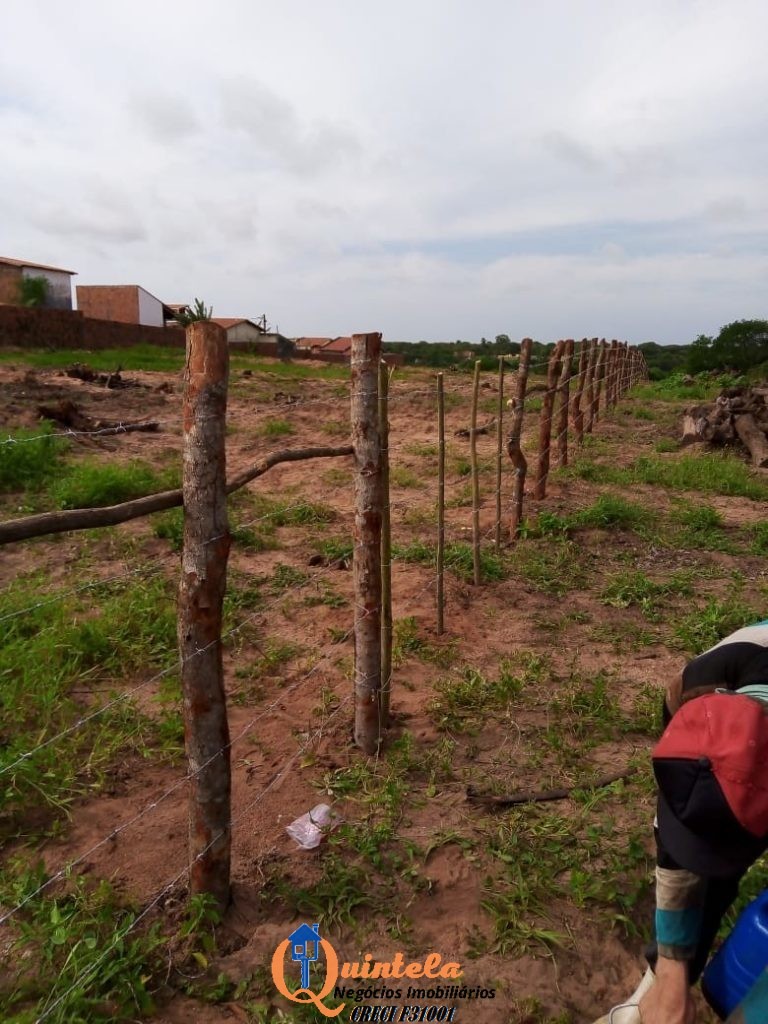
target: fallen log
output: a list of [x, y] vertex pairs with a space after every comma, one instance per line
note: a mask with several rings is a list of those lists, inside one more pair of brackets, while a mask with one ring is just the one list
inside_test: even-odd
[[544, 791], [522, 791], [514, 794], [498, 796], [480, 793], [472, 787], [468, 787], [466, 795], [469, 802], [490, 810], [497, 810], [526, 803], [552, 801], [567, 799], [573, 792], [603, 788], [617, 781], [625, 781], [634, 775], [637, 771], [637, 767], [631, 767], [620, 772], [608, 774], [600, 777], [591, 782], [586, 782]]
[[54, 405], [38, 405], [38, 414], [43, 418], [51, 420], [70, 429], [76, 433], [91, 433], [106, 436], [134, 432], [154, 432], [158, 430], [160, 425], [158, 421], [116, 421], [92, 418], [82, 411], [78, 404], [68, 399], [64, 399]]
[[[0, 523], [0, 545], [40, 536], [114, 525], [159, 511], [181, 506], [184, 502], [181, 488], [149, 495], [111, 506], [49, 512]], [[227, 482], [226, 494], [234, 492], [280, 463], [300, 461], [317, 458], [339, 457], [353, 455], [353, 445], [335, 447], [317, 447], [279, 451], [271, 454]]]
[[765, 434], [759, 427], [753, 415], [749, 414], [735, 416], [734, 423], [735, 431], [742, 442], [751, 454], [753, 465], [759, 468], [766, 468], [768, 464], [768, 439]]
[[496, 424], [496, 418], [494, 417], [489, 422], [482, 426], [474, 429], [474, 431], [470, 428], [463, 428], [455, 431], [454, 436], [465, 438], [470, 438], [474, 432], [475, 437], [476, 436], [489, 434]]
[[724, 444], [735, 440], [735, 434], [730, 413], [727, 409], [719, 406], [698, 405], [686, 409], [683, 418], [681, 443], [686, 444], [702, 441], [715, 444]]

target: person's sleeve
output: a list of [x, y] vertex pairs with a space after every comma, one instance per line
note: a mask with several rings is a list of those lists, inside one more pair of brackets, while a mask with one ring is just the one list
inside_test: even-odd
[[728, 1016], [726, 1024], [764, 1024], [768, 1019], [768, 968], [760, 976], [745, 998], [733, 1012]]
[[681, 868], [656, 866], [656, 905], [655, 922], [656, 940], [659, 956], [675, 960], [688, 960], [694, 957], [700, 939], [707, 882], [699, 876]]

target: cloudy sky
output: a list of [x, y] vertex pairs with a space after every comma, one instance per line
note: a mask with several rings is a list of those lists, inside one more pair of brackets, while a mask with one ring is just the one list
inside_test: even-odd
[[168, 303], [202, 297], [220, 315], [267, 316], [287, 335], [331, 335], [381, 329], [386, 339], [477, 339], [503, 332], [545, 340], [596, 335], [665, 343], [686, 342], [738, 317], [768, 317], [768, 131], [767, 5], [764, 0], [392, 0], [185, 1], [165, 0], [4, 0], [0, 33], [0, 254], [76, 269], [80, 283], [139, 283]]

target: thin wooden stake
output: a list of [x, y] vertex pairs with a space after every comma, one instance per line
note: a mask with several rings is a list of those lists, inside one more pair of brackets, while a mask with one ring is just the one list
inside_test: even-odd
[[501, 550], [502, 487], [503, 430], [504, 398], [505, 356], [499, 356], [498, 383], [497, 428], [496, 486], [496, 512], [495, 535], [495, 547], [497, 551]]
[[190, 893], [210, 895], [222, 913], [230, 902], [231, 818], [231, 774], [228, 724], [223, 675], [221, 636], [222, 613], [230, 539], [227, 517], [225, 447], [229, 356], [225, 330], [210, 321], [195, 322], [188, 328], [183, 403], [183, 477], [184, 527], [177, 623], [186, 747], [190, 776], [189, 822]]
[[476, 586], [482, 583], [480, 555], [480, 523], [479, 519], [480, 509], [479, 474], [477, 455], [477, 421], [480, 371], [481, 361], [477, 360], [474, 365], [474, 372], [471, 415], [470, 444], [471, 477], [472, 483], [472, 536], [473, 558], [473, 579]]
[[444, 373], [437, 373], [438, 440], [438, 527], [437, 550], [437, 634], [442, 635], [444, 631], [444, 559], [445, 537], [445, 463], [446, 459], [444, 389]]
[[531, 356], [532, 340], [527, 338], [522, 341], [516, 380], [515, 395], [511, 402], [512, 410], [512, 419], [507, 444], [507, 451], [514, 468], [514, 475], [510, 524], [510, 539], [514, 540], [518, 537], [523, 515], [524, 490], [527, 471], [527, 461], [521, 449], [521, 441], [525, 401]]
[[581, 403], [584, 393], [588, 361], [588, 339], [583, 339], [580, 345], [576, 389], [574, 394], [572, 414], [576, 444], [580, 446], [583, 444], [584, 432], [584, 413], [581, 407]]
[[355, 656], [354, 677], [355, 701], [354, 741], [367, 754], [377, 753], [381, 740], [381, 527], [382, 520], [381, 449], [378, 414], [378, 369], [381, 352], [381, 335], [377, 333], [352, 335], [351, 366], [352, 389], [351, 398], [351, 420], [355, 465], [355, 512], [353, 568]]
[[388, 407], [389, 385], [389, 368], [383, 360], [379, 363], [379, 428], [381, 448], [382, 514], [381, 536], [382, 610], [381, 633], [381, 727], [386, 727], [389, 722], [392, 676], [392, 648], [393, 632], [391, 576], [391, 528], [390, 505], [389, 460], [389, 418]]
[[557, 435], [558, 467], [564, 467], [568, 465], [568, 436], [569, 414], [569, 389], [574, 350], [574, 340], [568, 339], [565, 343], [561, 371], [558, 383], [559, 404], [558, 411]]
[[559, 374], [564, 342], [558, 341], [549, 359], [547, 375], [547, 390], [544, 397], [540, 416], [539, 453], [537, 476], [534, 486], [533, 495], [534, 500], [542, 500], [546, 495], [546, 487], [550, 464], [550, 453], [553, 409]]

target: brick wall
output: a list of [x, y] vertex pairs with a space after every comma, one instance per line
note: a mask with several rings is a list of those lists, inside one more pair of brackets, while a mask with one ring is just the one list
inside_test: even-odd
[[0, 305], [0, 347], [13, 348], [45, 348], [62, 349], [75, 348], [95, 350], [128, 347], [147, 343], [181, 348], [185, 348], [185, 333], [183, 328], [168, 328], [152, 327], [86, 318], [80, 311], [37, 309], [8, 305]]
[[22, 277], [21, 268], [4, 265], [0, 267], [0, 303], [17, 303], [19, 300], [19, 290], [20, 282]]
[[76, 285], [77, 306], [84, 316], [89, 318], [133, 324], [139, 324], [139, 304], [137, 286], [108, 286]]

